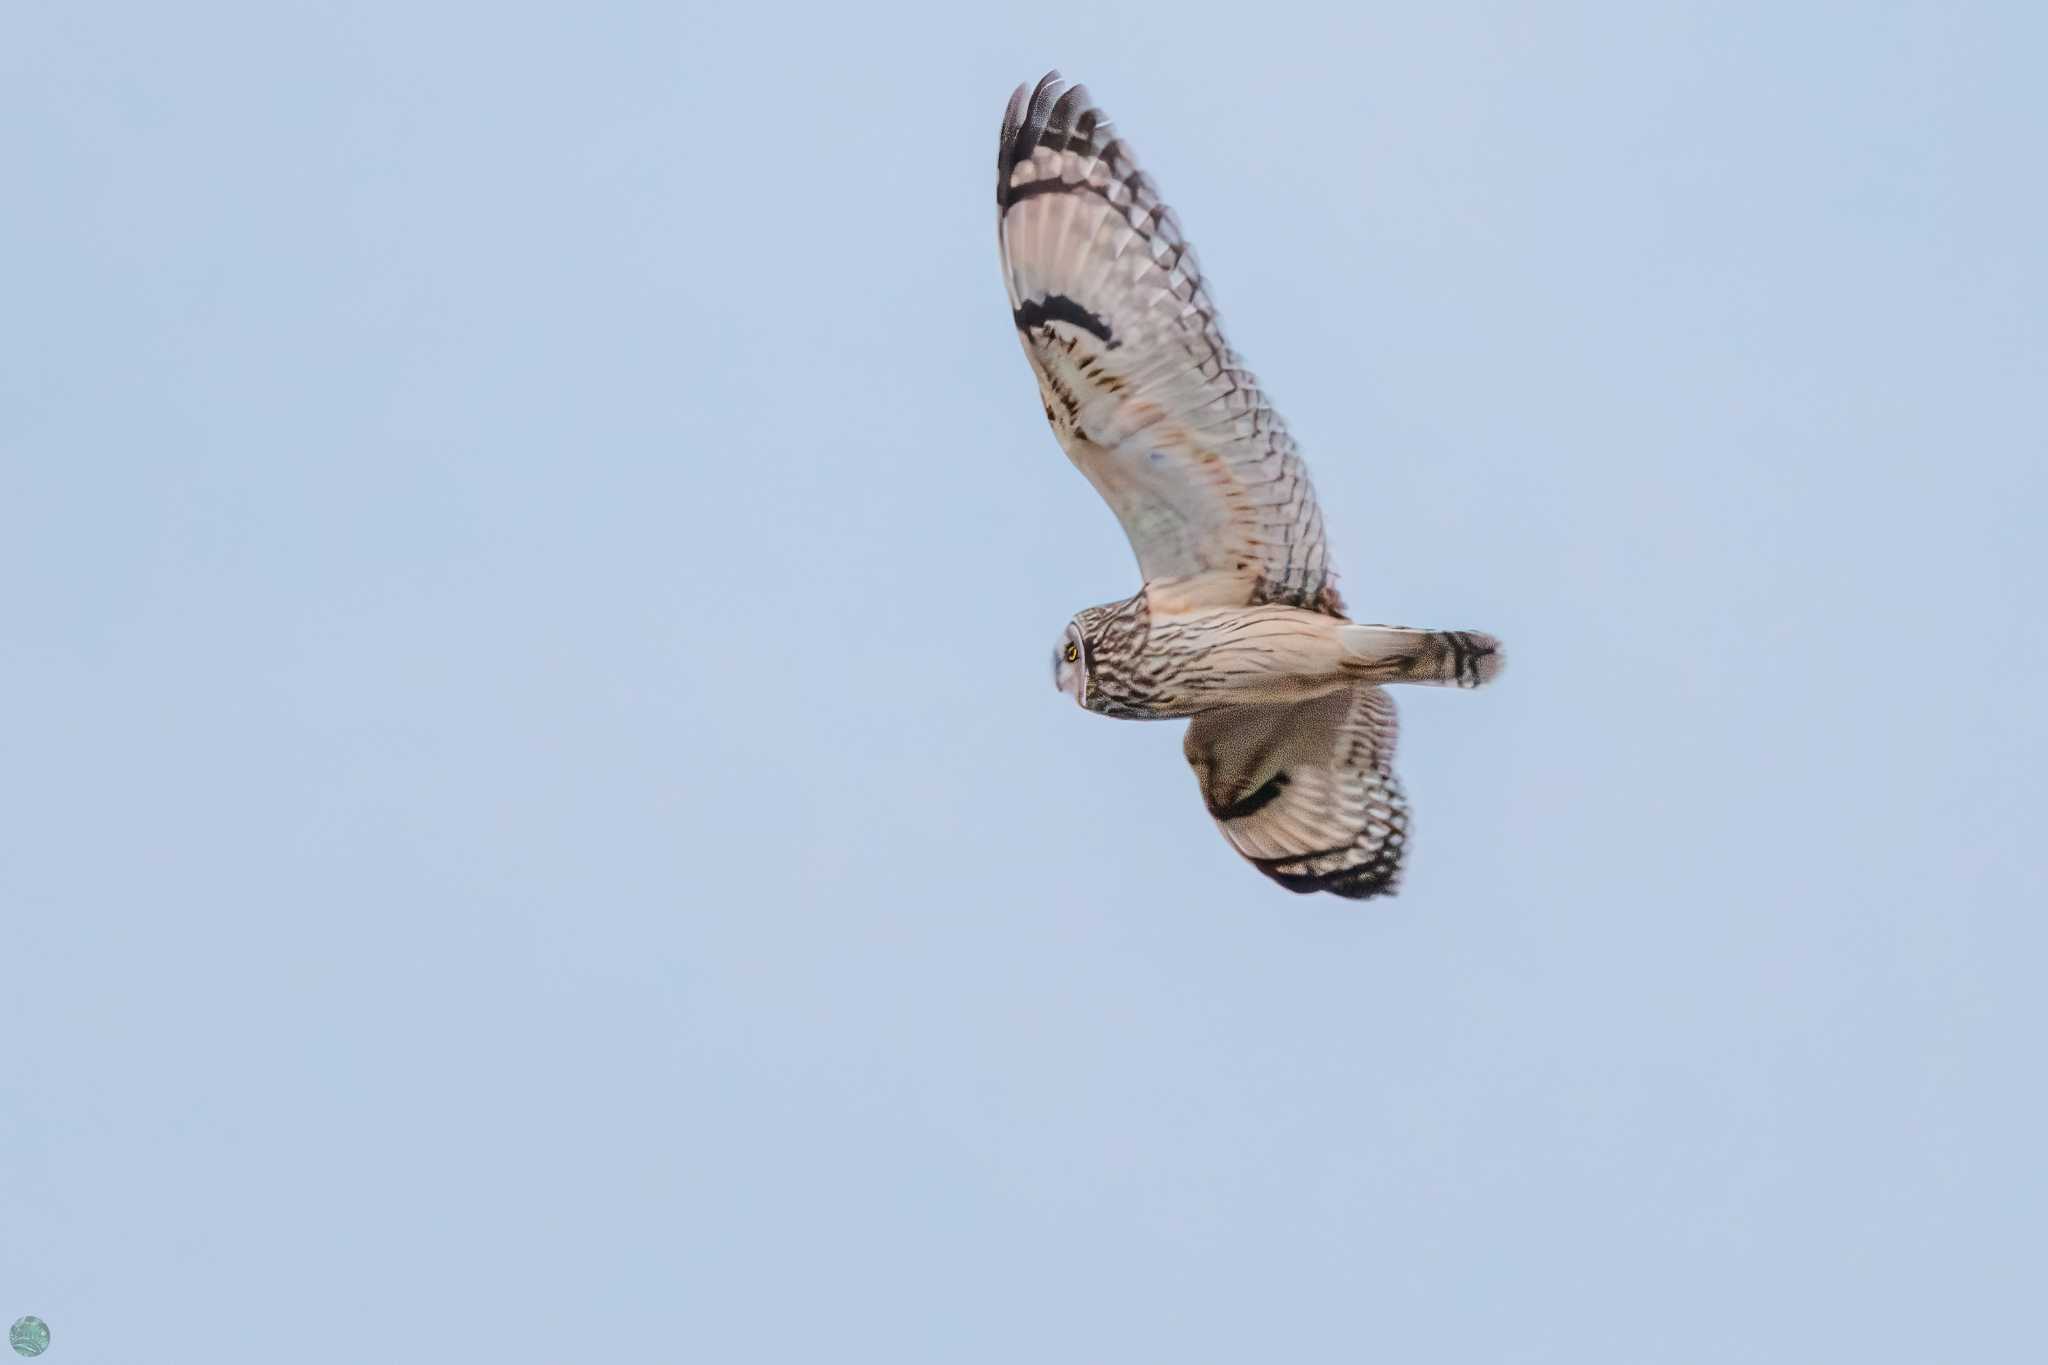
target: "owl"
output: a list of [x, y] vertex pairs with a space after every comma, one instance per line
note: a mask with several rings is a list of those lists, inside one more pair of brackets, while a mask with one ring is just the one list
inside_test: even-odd
[[1397, 716], [1385, 686], [1396, 682], [1475, 688], [1498, 675], [1504, 656], [1488, 634], [1352, 623], [1339, 596], [1310, 476], [1285, 426], [1225, 338], [1195, 256], [1172, 212], [1085, 90], [1052, 73], [1012, 94], [1001, 128], [996, 192], [1001, 260], [1015, 326], [1058, 442], [1112, 509], [1134, 550], [1144, 583], [1132, 597], [1079, 611], [1068, 624], [1052, 658], [1054, 685], [1086, 710], [1128, 719], [1191, 718], [1183, 746], [1208, 812], [1232, 848], [1285, 889], [1363, 899], [1396, 891], [1408, 842], [1409, 812], [1392, 768]]

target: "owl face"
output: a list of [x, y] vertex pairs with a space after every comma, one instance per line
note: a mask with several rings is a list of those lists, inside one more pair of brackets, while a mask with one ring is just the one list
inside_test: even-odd
[[1056, 688], [1074, 699], [1077, 704], [1085, 705], [1086, 690], [1088, 677], [1089, 653], [1087, 642], [1077, 622], [1070, 622], [1060, 642], [1056, 647], [1053, 659], [1053, 674]]

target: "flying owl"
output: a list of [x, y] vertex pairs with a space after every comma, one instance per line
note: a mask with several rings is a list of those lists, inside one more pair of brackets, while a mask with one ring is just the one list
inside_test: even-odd
[[1232, 847], [1286, 889], [1363, 899], [1396, 891], [1408, 840], [1409, 812], [1392, 768], [1397, 717], [1384, 683], [1478, 686], [1497, 676], [1504, 657], [1489, 635], [1352, 623], [1335, 586], [1319, 505], [1293, 439], [1223, 335], [1201, 273], [1175, 216], [1085, 90], [1053, 73], [1013, 93], [1001, 128], [996, 196], [1002, 265], [1016, 327], [1058, 441], [1116, 514], [1136, 554], [1144, 584], [1133, 597], [1079, 611], [1054, 650], [1054, 683], [1085, 709], [1124, 719], [1192, 718], [1183, 746], [1209, 812]]

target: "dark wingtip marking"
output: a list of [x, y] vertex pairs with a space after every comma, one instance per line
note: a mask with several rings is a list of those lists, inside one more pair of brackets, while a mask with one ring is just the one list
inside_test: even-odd
[[1407, 841], [1404, 827], [1398, 829], [1363, 863], [1337, 868], [1325, 873], [1299, 872], [1287, 870], [1327, 857], [1350, 851], [1344, 848], [1323, 849], [1274, 858], [1247, 857], [1247, 861], [1284, 888], [1298, 894], [1325, 892], [1349, 899], [1365, 899], [1397, 893], [1401, 876], [1401, 863]]
[[1045, 144], [1057, 150], [1066, 150], [1082, 132], [1080, 125], [1090, 106], [1090, 96], [1085, 86], [1077, 84], [1068, 88], [1059, 97], [1048, 116]]
[[1374, 863], [1363, 867], [1326, 875], [1303, 875], [1268, 872], [1268, 876], [1284, 888], [1297, 894], [1324, 892], [1348, 899], [1361, 900], [1397, 894], [1399, 886], [1398, 870], [1385, 870]]
[[1030, 157], [1033, 149], [1046, 137], [1056, 104], [1061, 103], [1062, 93], [1069, 93], [1058, 69], [1048, 71], [1036, 84], [1020, 84], [1013, 93], [1006, 111], [999, 146], [997, 199], [999, 205], [1008, 204], [1010, 178], [1017, 164]]
[[1256, 813], [1276, 799], [1291, 780], [1285, 771], [1281, 771], [1253, 791], [1236, 801], [1220, 806], [1210, 806], [1210, 812], [1217, 820], [1234, 820]]
[[1028, 300], [1014, 310], [1015, 325], [1022, 331], [1030, 331], [1054, 321], [1064, 322], [1094, 335], [1112, 349], [1120, 344], [1106, 320], [1064, 295], [1050, 295], [1041, 300]]

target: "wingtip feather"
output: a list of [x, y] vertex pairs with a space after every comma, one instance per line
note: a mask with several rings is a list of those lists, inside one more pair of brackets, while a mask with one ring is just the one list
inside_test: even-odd
[[999, 144], [997, 199], [999, 206], [1007, 204], [1011, 178], [1018, 164], [1030, 158], [1035, 148], [1042, 145], [1064, 149], [1077, 131], [1085, 132], [1102, 125], [1099, 111], [1092, 122], [1088, 119], [1093, 107], [1085, 85], [1068, 84], [1057, 68], [1049, 70], [1035, 83], [1025, 82], [1015, 88], [1007, 104]]

